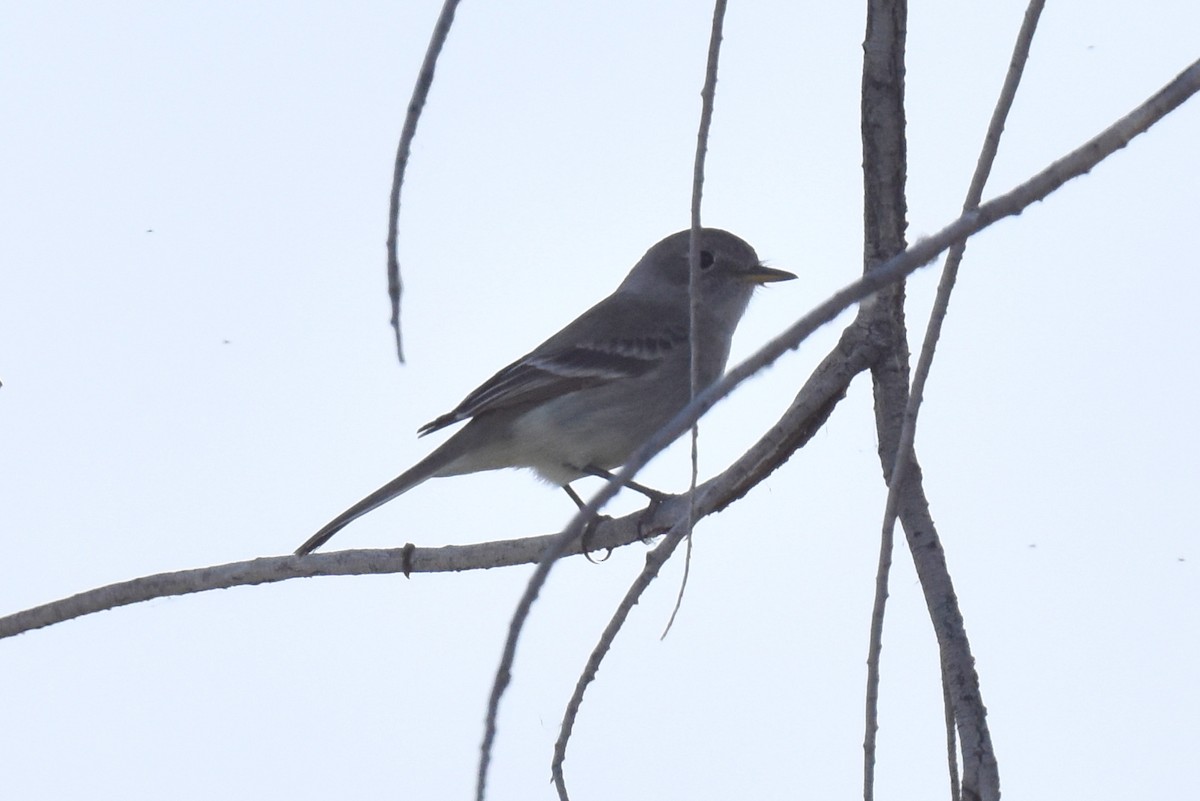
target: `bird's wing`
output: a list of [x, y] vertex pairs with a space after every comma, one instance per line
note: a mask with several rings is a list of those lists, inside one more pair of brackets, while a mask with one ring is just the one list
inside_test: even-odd
[[534, 404], [586, 388], [643, 375], [660, 364], [674, 348], [686, 347], [686, 330], [675, 330], [657, 321], [637, 326], [641, 331], [620, 337], [579, 340], [573, 335], [585, 318], [581, 318], [534, 351], [503, 369], [471, 393], [453, 410], [422, 426], [418, 433], [423, 435], [489, 411], [521, 405]]

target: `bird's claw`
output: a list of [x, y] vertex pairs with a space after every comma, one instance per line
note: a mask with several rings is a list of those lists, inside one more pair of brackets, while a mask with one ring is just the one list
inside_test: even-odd
[[589, 540], [601, 522], [613, 519], [610, 516], [597, 514], [591, 517], [584, 525], [580, 537], [580, 551], [589, 562], [596, 564], [607, 560], [611, 555], [612, 551], [611, 547], [607, 548], [604, 557], [600, 559], [593, 558], [590, 553]]

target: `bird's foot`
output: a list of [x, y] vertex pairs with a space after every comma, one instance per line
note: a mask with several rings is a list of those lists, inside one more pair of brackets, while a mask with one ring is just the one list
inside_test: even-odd
[[[592, 514], [586, 522], [580, 535], [580, 551], [590, 563], [598, 563], [606, 560], [611, 554], [611, 548], [607, 549], [605, 556], [598, 560], [593, 558], [590, 553], [591, 548], [589, 542], [599, 524], [612, 518], [608, 515]], [[562, 488], [581, 511], [586, 505], [577, 493], [568, 485], [563, 485]]]
[[590, 540], [598, 526], [602, 523], [612, 519], [609, 515], [597, 515], [591, 517], [585, 524], [580, 536], [580, 549], [585, 558], [591, 563], [596, 564], [606, 561], [611, 555], [613, 549], [610, 547], [606, 548], [603, 557], [598, 559], [591, 556], [591, 549]]

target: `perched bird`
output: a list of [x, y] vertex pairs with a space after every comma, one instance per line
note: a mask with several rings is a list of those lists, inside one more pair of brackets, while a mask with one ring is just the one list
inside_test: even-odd
[[[512, 467], [530, 468], [546, 480], [562, 486], [578, 502], [568, 483], [585, 475], [601, 475], [621, 465], [644, 442], [687, 404], [691, 396], [689, 230], [670, 235], [650, 248], [615, 291], [522, 358], [499, 371], [452, 410], [418, 429], [420, 436], [463, 421], [469, 422], [428, 456], [333, 519], [296, 550], [299, 555], [310, 553], [350, 522], [430, 478]], [[756, 286], [796, 278], [792, 273], [763, 266], [751, 245], [723, 229], [701, 229], [697, 317], [698, 392], [720, 379], [728, 358], [732, 337]]]

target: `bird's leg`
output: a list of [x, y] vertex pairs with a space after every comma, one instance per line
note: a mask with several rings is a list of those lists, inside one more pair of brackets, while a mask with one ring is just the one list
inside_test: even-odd
[[[585, 525], [580, 537], [580, 549], [587, 560], [593, 563], [598, 562], [590, 556], [588, 541], [600, 522], [605, 519], [609, 519], [607, 515], [592, 514]], [[563, 484], [562, 488], [581, 511], [585, 508], [585, 503], [575, 491], [567, 484]], [[608, 558], [607, 554], [604, 559], [598, 561], [604, 561]], [[611, 554], [611, 548], [608, 553]]]
[[582, 510], [585, 506], [585, 502], [580, 497], [570, 486], [569, 484], [563, 484], [562, 488], [576, 505], [578, 509]]
[[[661, 503], [670, 497], [669, 494], [658, 491], [636, 482], [630, 480], [622, 481], [622, 486], [627, 487], [645, 496], [655, 504]], [[582, 469], [580, 472], [611, 481], [615, 479], [615, 475], [610, 471], [593, 466], [589, 466]]]
[[[648, 541], [654, 534], [645, 532], [644, 527], [648, 519], [652, 518], [657, 509], [670, 495], [647, 487], [639, 483], [626, 480], [623, 485], [648, 497], [649, 504], [638, 520], [638, 527], [639, 537], [644, 541]], [[582, 471], [591, 475], [613, 481], [615, 477], [610, 471], [590, 465]]]

